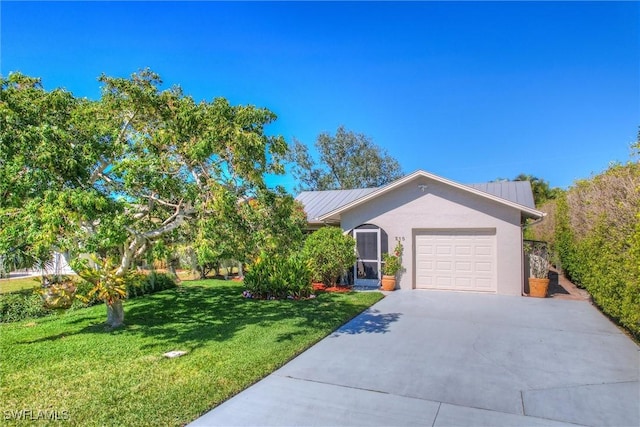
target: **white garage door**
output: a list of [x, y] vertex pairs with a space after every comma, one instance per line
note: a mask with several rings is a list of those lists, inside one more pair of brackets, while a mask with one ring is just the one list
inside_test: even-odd
[[416, 258], [416, 288], [431, 289], [496, 292], [497, 287], [496, 282], [496, 267], [495, 230], [425, 230], [417, 233], [415, 238]]

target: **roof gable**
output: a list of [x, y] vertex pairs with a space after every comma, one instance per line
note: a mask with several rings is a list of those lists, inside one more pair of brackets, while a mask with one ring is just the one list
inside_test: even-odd
[[355, 190], [339, 190], [302, 192], [296, 199], [302, 202], [305, 206], [309, 223], [321, 223], [329, 221], [339, 221], [341, 213], [389, 192], [415, 179], [422, 177], [438, 182], [519, 210], [524, 217], [538, 219], [543, 217], [544, 213], [535, 209], [529, 181], [513, 182], [499, 182], [464, 185], [421, 170], [415, 172], [379, 188]]

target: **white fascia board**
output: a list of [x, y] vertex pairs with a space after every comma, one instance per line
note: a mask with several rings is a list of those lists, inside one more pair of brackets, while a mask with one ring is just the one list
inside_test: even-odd
[[340, 221], [340, 214], [390, 191], [418, 177], [424, 177], [462, 190], [494, 201], [499, 203], [516, 209], [526, 214], [531, 218], [538, 219], [547, 215], [537, 210], [493, 195], [436, 175], [420, 170], [414, 172], [360, 198], [340, 207], [315, 219], [323, 222], [332, 221]]

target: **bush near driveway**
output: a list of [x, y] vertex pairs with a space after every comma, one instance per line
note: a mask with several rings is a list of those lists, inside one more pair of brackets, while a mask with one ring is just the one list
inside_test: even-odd
[[[26, 322], [0, 324], [0, 379], [1, 410], [5, 411], [27, 408], [67, 411], [70, 425], [90, 426], [95, 425], [184, 425], [273, 371], [381, 298], [381, 293], [323, 294], [312, 300], [256, 300], [241, 298], [243, 284], [226, 281], [206, 280], [189, 282], [177, 288], [134, 299], [125, 303], [126, 319], [124, 327], [108, 332], [103, 326], [105, 308], [101, 305]], [[187, 350], [187, 355], [174, 359], [163, 358], [162, 354], [172, 350]]]
[[600, 309], [640, 340], [640, 163], [631, 163], [624, 165], [613, 165], [606, 171], [588, 180], [578, 181], [557, 199], [541, 206], [541, 211], [548, 211], [554, 214], [533, 229], [536, 239], [550, 241], [555, 252], [554, 260], [574, 283], [587, 289]]

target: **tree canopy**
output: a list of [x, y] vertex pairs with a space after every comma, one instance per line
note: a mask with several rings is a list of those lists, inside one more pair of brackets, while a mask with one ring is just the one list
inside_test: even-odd
[[[555, 199], [562, 190], [558, 188], [551, 188], [548, 181], [529, 174], [521, 173], [511, 181], [529, 181], [532, 190], [535, 206], [539, 207], [547, 201], [550, 200]], [[495, 181], [508, 181], [507, 179], [499, 178]]]
[[545, 203], [548, 200], [556, 198], [558, 193], [560, 190], [557, 188], [551, 188], [549, 184], [546, 180], [536, 177], [532, 175], [524, 174], [520, 174], [514, 178], [514, 181], [529, 181], [531, 185], [535, 204], [536, 207], [538, 207]]
[[[211, 220], [226, 221], [223, 213], [235, 210], [240, 202], [255, 199], [262, 208], [279, 202], [283, 210], [295, 206], [283, 192], [275, 193], [266, 187], [263, 176], [269, 173], [283, 173], [282, 161], [288, 146], [282, 137], [265, 135], [264, 128], [277, 118], [270, 110], [251, 106], [233, 106], [224, 98], [197, 102], [178, 87], [163, 90], [160, 76], [147, 69], [126, 78], [101, 76], [102, 96], [96, 101], [78, 98], [64, 89], [45, 90], [39, 79], [15, 73], [1, 79], [0, 106], [0, 254], [17, 250], [38, 260], [46, 260], [54, 249], [76, 256], [86, 253], [117, 260], [114, 275], [122, 276], [157, 242], [170, 236], [187, 223], [196, 227], [211, 226]], [[250, 209], [255, 205], [247, 204], [243, 209]]]
[[308, 147], [299, 141], [294, 139], [288, 159], [293, 163], [293, 175], [299, 181], [295, 191], [346, 189], [378, 187], [404, 176], [398, 161], [394, 158], [383, 148], [374, 144], [367, 136], [346, 130], [343, 125], [337, 129], [335, 136], [322, 132], [317, 138], [315, 147], [319, 155], [319, 162], [315, 161], [311, 155]]

